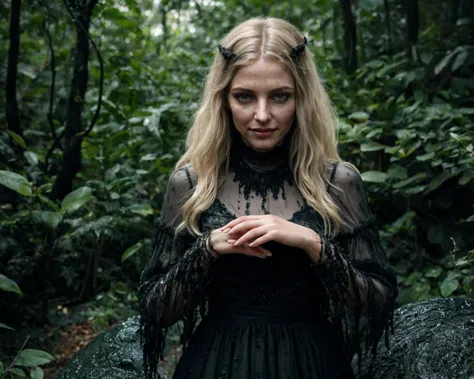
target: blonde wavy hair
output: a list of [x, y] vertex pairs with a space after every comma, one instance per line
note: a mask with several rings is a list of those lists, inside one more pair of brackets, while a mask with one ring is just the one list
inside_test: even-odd
[[295, 83], [296, 113], [294, 130], [291, 136], [289, 157], [295, 183], [308, 203], [321, 215], [324, 222], [325, 233], [332, 234], [339, 229], [341, 222], [338, 209], [325, 189], [328, 184], [327, 171], [327, 161], [340, 161], [337, 149], [335, 125], [335, 113], [325, 90], [319, 78], [315, 64], [308, 48], [295, 61], [291, 57], [291, 49], [303, 43], [304, 37], [300, 31], [285, 20], [274, 18], [253, 18], [238, 25], [220, 41], [222, 46], [236, 54], [239, 58], [231, 63], [217, 52], [206, 80], [201, 105], [195, 116], [193, 124], [188, 133], [186, 143], [186, 151], [177, 163], [175, 169], [191, 166], [198, 179], [192, 195], [182, 207], [183, 220], [176, 229], [176, 233], [186, 228], [196, 235], [202, 235], [198, 228], [199, 216], [213, 203], [229, 169], [229, 161], [232, 121], [226, 106], [227, 89], [237, 71], [240, 67], [251, 64], [262, 58], [276, 59], [285, 65], [293, 75]]

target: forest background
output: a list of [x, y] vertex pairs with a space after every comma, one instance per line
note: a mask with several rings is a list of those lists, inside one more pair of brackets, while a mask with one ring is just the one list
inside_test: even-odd
[[[361, 169], [379, 225], [383, 243], [397, 273], [400, 293], [396, 306], [437, 296], [474, 298], [474, 179], [474, 7], [471, 0], [317, 0], [268, 2], [260, 0], [87, 0], [14, 0], [0, 2], [0, 82], [2, 88], [0, 130], [0, 377], [50, 377], [97, 333], [138, 312], [135, 291], [150, 249], [154, 220], [159, 213], [170, 170], [183, 150], [184, 137], [199, 103], [203, 82], [220, 38], [237, 23], [254, 16], [273, 16], [285, 18], [303, 30], [339, 117], [340, 155]], [[170, 373], [179, 353], [174, 335], [167, 353]]]

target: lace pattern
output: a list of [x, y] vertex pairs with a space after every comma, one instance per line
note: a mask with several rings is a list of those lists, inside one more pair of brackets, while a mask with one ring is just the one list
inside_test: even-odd
[[[203, 318], [209, 309], [227, 302], [239, 302], [244, 304], [271, 305], [305, 304], [320, 309], [320, 313], [331, 320], [345, 345], [348, 359], [357, 351], [360, 355], [362, 338], [359, 334], [359, 324], [361, 317], [367, 316], [369, 327], [364, 346], [375, 354], [377, 343], [389, 327], [396, 295], [396, 277], [381, 246], [373, 217], [368, 207], [367, 198], [360, 176], [349, 164], [335, 166], [331, 176], [334, 187], [330, 187], [330, 194], [339, 208], [344, 222], [339, 234], [333, 238], [323, 235], [322, 218], [302, 200], [301, 193], [291, 184], [291, 174], [283, 164], [269, 165], [267, 160], [244, 154], [245, 165], [233, 164], [225, 190], [219, 192], [216, 200], [200, 217], [200, 229], [205, 235], [196, 238], [186, 231], [174, 236], [174, 229], [181, 220], [180, 209], [192, 193], [194, 174], [190, 168], [181, 169], [171, 174], [160, 219], [156, 224], [152, 255], [143, 273], [138, 293], [141, 308], [142, 334], [147, 379], [158, 378], [157, 365], [163, 350], [167, 328], [178, 320], [183, 320], [184, 327], [180, 342], [186, 345], [197, 324], [199, 310]], [[263, 245], [274, 253], [272, 257], [263, 259], [234, 254], [214, 258], [206, 249], [206, 239], [211, 231], [246, 213], [249, 209], [255, 214], [276, 214], [292, 222], [311, 228], [322, 236], [323, 246], [320, 262], [314, 263], [304, 251], [272, 242]], [[263, 171], [268, 172], [264, 182], [255, 181], [262, 171], [251, 171], [260, 164]], [[244, 168], [248, 175], [236, 175], [237, 167]], [[242, 201], [248, 202], [251, 206], [239, 207]]]

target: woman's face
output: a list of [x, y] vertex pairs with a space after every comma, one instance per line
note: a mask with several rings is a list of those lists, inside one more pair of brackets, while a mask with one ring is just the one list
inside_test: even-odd
[[253, 64], [243, 67], [238, 70], [230, 84], [227, 99], [231, 112], [233, 121], [244, 142], [255, 150], [261, 152], [268, 151], [280, 144], [293, 125], [296, 107], [295, 98], [295, 86], [293, 77], [282, 62], [263, 58]]

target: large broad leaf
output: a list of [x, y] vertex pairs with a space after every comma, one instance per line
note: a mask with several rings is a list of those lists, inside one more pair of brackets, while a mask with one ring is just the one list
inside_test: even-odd
[[31, 166], [35, 166], [38, 165], [39, 159], [38, 155], [32, 151], [30, 150], [28, 150], [24, 152], [24, 155], [28, 162]]
[[366, 122], [369, 118], [369, 114], [365, 112], [355, 112], [348, 116], [349, 119], [357, 122], [362, 123]]
[[38, 197], [41, 201], [42, 202], [46, 204], [55, 210], [59, 212], [61, 211], [61, 209], [56, 203], [52, 201], [44, 195], [38, 194]]
[[128, 210], [133, 213], [138, 214], [145, 217], [153, 214], [153, 210], [151, 206], [148, 204], [134, 204], [130, 206], [129, 205]]
[[145, 245], [143, 239], [127, 249], [122, 256], [122, 262], [123, 262], [128, 259], [134, 255]]
[[62, 211], [66, 213], [73, 212], [77, 210], [93, 198], [92, 193], [94, 189], [84, 186], [86, 187], [81, 187], [67, 195], [63, 200], [61, 206]]
[[455, 291], [458, 289], [460, 282], [456, 279], [452, 279], [448, 277], [444, 279], [440, 286], [441, 295], [444, 297], [448, 297], [449, 296]]
[[362, 143], [360, 147], [360, 150], [363, 152], [376, 151], [383, 150], [387, 147], [383, 145], [375, 142], [369, 142], [367, 143]]
[[381, 183], [385, 181], [387, 177], [387, 174], [382, 172], [376, 171], [367, 171], [361, 174], [362, 181], [366, 182]]
[[14, 142], [16, 143], [24, 149], [27, 149], [26, 143], [22, 137], [16, 133], [10, 130], [7, 130], [7, 132]]
[[32, 190], [31, 186], [26, 178], [20, 175], [13, 172], [8, 171], [0, 170], [0, 184], [1, 184], [25, 196], [32, 196]]
[[14, 368], [16, 367], [12, 368], [8, 371], [15, 375], [21, 377], [26, 377], [26, 376], [25, 372], [21, 369], [19, 368]]
[[22, 293], [20, 289], [16, 283], [12, 280], [1, 274], [0, 275], [0, 290], [17, 293], [17, 294], [22, 295]]
[[33, 221], [37, 223], [43, 223], [49, 226], [53, 229], [55, 229], [59, 224], [62, 221], [63, 217], [62, 213], [58, 212], [50, 211], [33, 211], [32, 214]]
[[427, 173], [422, 172], [424, 173], [419, 173], [409, 178], [399, 182], [394, 185], [393, 188], [397, 189], [408, 185], [409, 184], [417, 182], [427, 177]]
[[40, 350], [30, 349], [24, 349], [20, 354], [18, 359], [15, 363], [16, 366], [35, 367], [43, 365], [48, 363], [54, 360], [54, 357], [46, 352]]
[[34, 367], [30, 372], [30, 378], [33, 379], [42, 379], [44, 378], [44, 374], [43, 370], [39, 367]]

